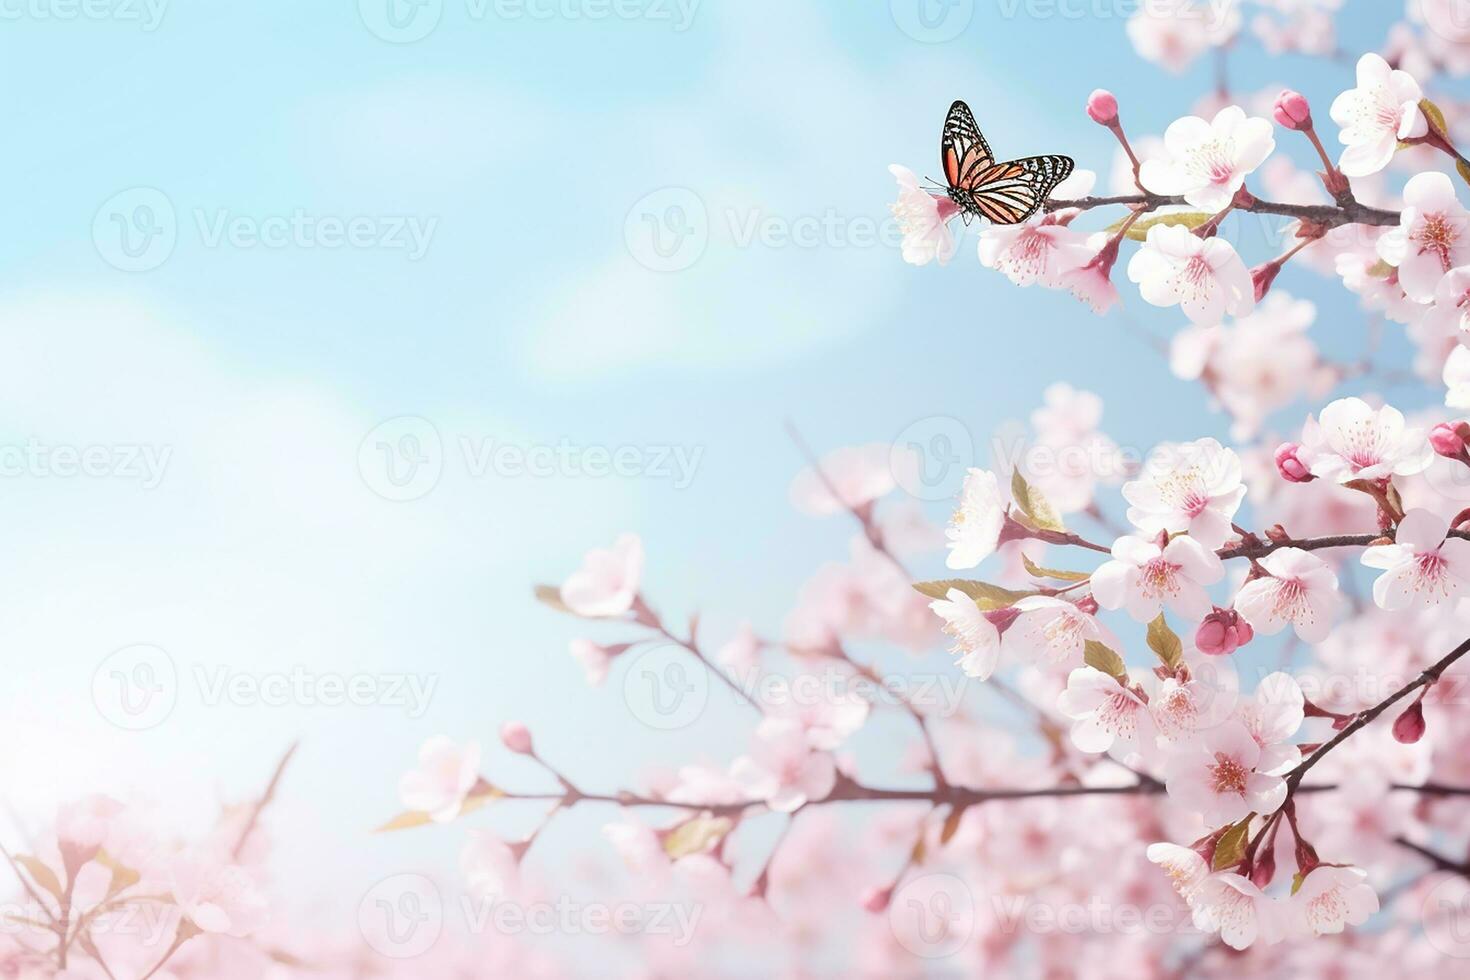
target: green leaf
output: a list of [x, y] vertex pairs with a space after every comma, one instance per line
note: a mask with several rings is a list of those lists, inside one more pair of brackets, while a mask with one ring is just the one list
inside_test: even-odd
[[1179, 666], [1183, 658], [1182, 642], [1167, 624], [1164, 613], [1161, 612], [1147, 627], [1147, 644], [1158, 656], [1164, 665], [1171, 670]]
[[139, 881], [141, 877], [139, 872], [118, 862], [104, 851], [99, 851], [95, 859], [100, 864], [111, 871], [111, 879], [105, 899], [110, 899]]
[[1468, 186], [1470, 184], [1470, 166], [1463, 160], [1457, 161], [1456, 168], [1458, 173]]
[[729, 818], [704, 815], [689, 820], [671, 830], [663, 841], [664, 851], [672, 860], [695, 854], [706, 853], [713, 849], [732, 829], [733, 823]]
[[1449, 132], [1443, 112], [1433, 101], [1427, 98], [1422, 98], [1419, 103], [1419, 107], [1425, 116], [1432, 130], [1442, 135], [1448, 135]]
[[543, 584], [539, 584], [534, 587], [534, 596], [540, 602], [558, 611], [574, 615], [576, 614], [562, 601], [559, 587]]
[[[492, 801], [505, 796], [503, 791], [481, 780], [466, 798], [457, 816], [463, 816], [480, 808]], [[404, 811], [374, 830], [378, 833], [408, 829], [426, 825], [434, 821], [427, 812], [417, 811]]]
[[1114, 651], [1101, 642], [1094, 640], [1087, 640], [1085, 644], [1084, 663], [1123, 682], [1127, 677], [1126, 667], [1122, 658]]
[[1041, 493], [1029, 485], [1018, 469], [1013, 472], [1011, 490], [1016, 504], [1038, 529], [1059, 532], [1065, 531], [1065, 527], [1056, 511]]
[[1300, 889], [1306, 877], [1305, 873], [1298, 871], [1293, 875], [1291, 891], [1290, 894], [1294, 896]]
[[[1193, 230], [1204, 224], [1214, 216], [1210, 214], [1199, 212], [1178, 212], [1180, 213], [1161, 214], [1142, 219], [1134, 223], [1129, 229], [1126, 237], [1137, 242], [1146, 240], [1148, 229], [1155, 226], [1168, 226], [1179, 225]], [[1107, 232], [1114, 233], [1120, 230], [1126, 218], [1108, 227]]]
[[1038, 594], [1034, 591], [1014, 591], [977, 580], [947, 579], [914, 583], [912, 588], [926, 596], [936, 599], [947, 599], [950, 589], [956, 589], [973, 599], [983, 611], [1006, 608], [1023, 598]]
[[1029, 574], [1038, 578], [1050, 578], [1070, 582], [1081, 582], [1089, 579], [1091, 573], [1051, 569], [1036, 565], [1030, 558], [1022, 554], [1023, 564]]
[[1212, 871], [1222, 871], [1237, 866], [1244, 858], [1248, 841], [1250, 824], [1255, 814], [1250, 814], [1223, 834], [1217, 843], [1212, 864]]
[[29, 855], [22, 854], [16, 856], [16, 860], [29, 873], [35, 884], [49, 893], [59, 901], [65, 901], [61, 883], [52, 869], [39, 859]]

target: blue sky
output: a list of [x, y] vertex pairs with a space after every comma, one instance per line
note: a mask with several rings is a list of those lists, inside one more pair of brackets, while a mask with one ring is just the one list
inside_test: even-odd
[[[444, 865], [461, 842], [457, 830], [340, 846], [395, 810], [395, 783], [424, 735], [493, 740], [500, 720], [523, 717], [547, 753], [610, 788], [694, 749], [723, 760], [739, 750], [744, 719], [721, 704], [698, 734], [649, 732], [629, 717], [615, 690], [587, 691], [565, 645], [582, 631], [529, 601], [531, 584], [564, 578], [586, 550], [635, 529], [647, 542], [649, 593], [675, 618], [701, 607], [717, 640], [744, 617], [771, 634], [817, 563], [844, 555], [850, 527], [794, 515], [786, 488], [802, 461], [782, 431], [790, 418], [818, 448], [889, 439], [932, 415], [962, 419], [976, 439], [1031, 410], [1050, 381], [1066, 380], [1104, 396], [1106, 430], [1125, 445], [1224, 434], [1228, 424], [1113, 317], [1099, 321], [1067, 296], [1016, 289], [975, 262], [973, 231], [950, 267], [914, 269], [861, 234], [888, 214], [892, 161], [934, 174], [939, 125], [951, 99], [969, 99], [999, 154], [1066, 152], [1092, 170], [1111, 165], [1111, 138], [1081, 113], [1092, 87], [1113, 88], [1132, 134], [1158, 133], [1210, 84], [1208, 64], [1177, 80], [1132, 55], [1117, 3], [1085, 17], [1002, 15], [1010, 5], [959, 2], [939, 44], [904, 33], [904, 5], [704, 0], [681, 31], [649, 0], [634, 18], [476, 16], [466, 0], [444, 0], [435, 29], [411, 44], [384, 41], [353, 3], [175, 2], [151, 31], [124, 16], [64, 21], [34, 15], [4, 24], [0, 73], [7, 84], [5, 283], [0, 298], [0, 443], [168, 447], [172, 460], [157, 488], [124, 477], [0, 479], [10, 530], [0, 585], [0, 638], [11, 662], [11, 737], [48, 748], [0, 763], [16, 809], [44, 812], [59, 798], [96, 788], [151, 796], [186, 821], [203, 820], [217, 798], [250, 793], [291, 738], [305, 738], [276, 820], [316, 893], [361, 888], [388, 870]], [[425, 716], [408, 720], [394, 709], [205, 705], [192, 670], [275, 671], [298, 665], [321, 671], [431, 672], [441, 682]], [[455, 449], [461, 438], [517, 445], [676, 446], [702, 455], [689, 487], [661, 478], [475, 478]], [[98, 715], [89, 685], [108, 653], [141, 642], [165, 649], [184, 679], [175, 710], [155, 728], [126, 733]], [[358, 473], [359, 445], [378, 424], [404, 415], [429, 419], [447, 448], [439, 485], [415, 501], [384, 501]], [[1267, 59], [1246, 39], [1230, 65], [1244, 92], [1290, 81], [1324, 109], [1351, 78], [1351, 65]], [[135, 219], [140, 187], [164, 195], [174, 247], [143, 271], [120, 270], [113, 214]], [[1362, 319], [1339, 289], [1289, 271], [1277, 286], [1322, 302], [1316, 341], [1344, 357], [1360, 348]], [[644, 214], [675, 234], [676, 204], [701, 223], [708, 245], [685, 269], [651, 269]], [[246, 245], [252, 230], [294, 218], [361, 227], [367, 247]], [[1340, 21], [1347, 50], [1374, 47], [1395, 12], [1358, 0]], [[813, 247], [743, 238], [761, 223], [831, 226]], [[1124, 315], [1147, 330], [1169, 331], [1179, 318], [1132, 301]], [[552, 838], [567, 849], [591, 843], [592, 820], [574, 817]], [[391, 244], [411, 222], [430, 231], [421, 257]], [[243, 238], [214, 240], [211, 229], [239, 221]]]

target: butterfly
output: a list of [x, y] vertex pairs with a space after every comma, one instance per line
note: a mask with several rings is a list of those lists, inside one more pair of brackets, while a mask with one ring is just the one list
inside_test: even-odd
[[941, 141], [941, 156], [950, 198], [959, 209], [966, 224], [976, 217], [983, 217], [996, 224], [1016, 225], [1032, 216], [1045, 202], [1053, 189], [1074, 171], [1075, 162], [1064, 155], [1044, 155], [997, 163], [967, 104], [957, 100], [951, 106], [944, 125]]

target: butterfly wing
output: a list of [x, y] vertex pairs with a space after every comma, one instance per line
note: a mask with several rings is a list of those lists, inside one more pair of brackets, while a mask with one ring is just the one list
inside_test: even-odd
[[1071, 158], [1060, 155], [1042, 155], [991, 165], [977, 175], [968, 188], [969, 201], [978, 213], [995, 224], [1008, 225], [1020, 223], [1033, 215], [1045, 202], [1056, 185], [1072, 173], [1075, 165]]
[[943, 127], [941, 143], [941, 157], [946, 180], [952, 190], [967, 191], [976, 176], [994, 165], [994, 155], [976, 123], [971, 111], [965, 102], [957, 100], [952, 104]]

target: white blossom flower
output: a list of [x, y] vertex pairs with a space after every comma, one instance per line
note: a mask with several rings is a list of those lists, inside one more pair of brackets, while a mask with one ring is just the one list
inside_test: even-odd
[[744, 790], [750, 799], [764, 801], [773, 811], [791, 813], [810, 800], [820, 800], [829, 795], [836, 782], [835, 762], [830, 754], [811, 750], [799, 723], [791, 719], [769, 718], [759, 724], [752, 754], [736, 759], [731, 767], [730, 775]]
[[1059, 665], [1080, 662], [1084, 653], [1086, 640], [1094, 640], [1114, 648], [1118, 646], [1115, 638], [1095, 617], [1083, 611], [1074, 603], [1058, 597], [1044, 596], [1029, 596], [1018, 601], [1011, 607], [1019, 614], [1004, 633], [1003, 646], [1021, 659]]
[[1301, 754], [1293, 739], [1305, 718], [1305, 697], [1296, 679], [1284, 672], [1275, 672], [1261, 679], [1253, 698], [1244, 700], [1238, 706], [1238, 717], [1261, 750], [1256, 766], [1258, 771], [1273, 775], [1284, 775], [1300, 762]]
[[1192, 902], [1194, 894], [1210, 874], [1210, 866], [1198, 852], [1191, 848], [1167, 842], [1153, 843], [1145, 851], [1149, 861], [1158, 865], [1166, 873], [1174, 890], [1187, 902]]
[[1246, 949], [1258, 940], [1271, 946], [1282, 938], [1275, 901], [1242, 875], [1231, 873], [1217, 873], [1209, 876], [1194, 892], [1193, 917], [1195, 926], [1205, 932], [1218, 933], [1225, 944], [1236, 950]]
[[1209, 123], [1194, 115], [1175, 120], [1165, 132], [1164, 141], [1169, 155], [1166, 160], [1152, 160], [1142, 163], [1141, 176], [1146, 186], [1161, 194], [1182, 195], [1189, 204], [1212, 213], [1224, 209], [1244, 183], [1245, 177], [1256, 169], [1274, 151], [1273, 126], [1267, 119], [1248, 117], [1239, 106], [1231, 105], [1221, 109]]
[[1085, 666], [1072, 670], [1068, 676], [1066, 689], [1058, 697], [1058, 710], [1075, 721], [1070, 733], [1073, 743], [1081, 751], [1091, 753], [1108, 752], [1116, 743], [1125, 748], [1148, 752], [1153, 746], [1157, 733], [1146, 704], [1132, 691], [1122, 685], [1114, 678], [1092, 667]]
[[1427, 121], [1419, 107], [1422, 92], [1417, 82], [1407, 72], [1392, 69], [1381, 55], [1371, 53], [1361, 56], [1356, 69], [1356, 87], [1340, 94], [1333, 102], [1330, 112], [1332, 119], [1341, 127], [1340, 140], [1346, 147], [1340, 158], [1339, 167], [1348, 177], [1363, 177], [1380, 171], [1390, 163], [1400, 140], [1423, 136], [1428, 132]]
[[1142, 297], [1152, 305], [1163, 307], [1179, 305], [1192, 322], [1207, 325], [1219, 323], [1226, 315], [1242, 316], [1251, 312], [1255, 305], [1254, 288], [1249, 271], [1231, 244], [1218, 236], [1202, 239], [1183, 225], [1160, 225], [1150, 226], [1144, 245], [1131, 257], [1127, 270], [1129, 279], [1139, 285]]
[[959, 657], [957, 664], [967, 676], [983, 680], [991, 676], [998, 662], [1001, 639], [998, 629], [983, 613], [974, 599], [957, 589], [948, 590], [946, 599], [937, 599], [930, 603], [930, 608], [945, 621], [944, 631], [956, 639], [951, 652]]
[[1093, 253], [1088, 247], [1088, 234], [1057, 223], [1041, 221], [1004, 226], [992, 225], [982, 230], [978, 247], [979, 260], [985, 267], [997, 269], [1015, 284], [1023, 287], [1037, 284], [1052, 288], [1060, 287], [1063, 274], [1079, 267], [1090, 259]]
[[920, 266], [936, 259], [942, 267], [952, 258], [956, 250], [956, 242], [948, 223], [958, 212], [957, 206], [947, 197], [932, 194], [922, 187], [916, 175], [909, 169], [896, 164], [889, 167], [899, 186], [899, 199], [890, 207], [903, 235], [902, 256], [905, 262]]
[[1211, 604], [1204, 588], [1223, 578], [1223, 565], [1215, 554], [1188, 536], [1172, 537], [1162, 549], [1156, 543], [1132, 536], [1124, 536], [1116, 540], [1112, 548], [1113, 560], [1106, 562], [1095, 571], [1091, 580], [1093, 595], [1101, 606], [1108, 609], [1124, 608], [1138, 622], [1147, 622], [1156, 617], [1164, 605], [1190, 620], [1199, 621], [1209, 612]]
[[1240, 27], [1241, 15], [1236, 4], [1198, 4], [1190, 0], [1152, 0], [1138, 5], [1125, 26], [1128, 36], [1138, 54], [1144, 59], [1159, 64], [1171, 72], [1180, 74], [1202, 53], [1212, 47], [1223, 46], [1233, 39]]
[[200, 851], [186, 851], [176, 856], [170, 863], [171, 894], [182, 914], [204, 933], [243, 937], [262, 928], [270, 917], [269, 902], [249, 873], [242, 866], [222, 860], [216, 855]]
[[411, 810], [427, 813], [434, 822], [448, 822], [458, 816], [468, 795], [478, 781], [481, 756], [480, 743], [472, 740], [460, 746], [443, 735], [426, 739], [420, 748], [417, 768], [405, 774], [400, 781], [399, 790], [402, 803]]
[[559, 591], [563, 603], [578, 615], [589, 617], [608, 617], [621, 615], [631, 608], [637, 595], [644, 561], [642, 540], [635, 534], [626, 533], [618, 537], [611, 549], [594, 549], [587, 554], [580, 569], [567, 578]]
[[1234, 607], [1256, 632], [1266, 635], [1278, 633], [1289, 624], [1293, 626], [1298, 637], [1309, 643], [1321, 642], [1331, 631], [1333, 622], [1344, 601], [1338, 589], [1338, 579], [1329, 566], [1315, 555], [1297, 548], [1282, 548], [1260, 560], [1260, 564], [1270, 575], [1245, 582], [1236, 597]]
[[1360, 479], [1379, 480], [1396, 475], [1413, 475], [1427, 469], [1434, 457], [1424, 429], [1406, 427], [1404, 416], [1396, 408], [1387, 405], [1375, 410], [1360, 398], [1350, 397], [1334, 401], [1323, 409], [1319, 419], [1309, 416], [1303, 430], [1302, 441], [1312, 475], [1336, 479], [1340, 484]]
[[460, 853], [460, 870], [464, 876], [469, 893], [477, 898], [504, 899], [519, 889], [519, 862], [512, 847], [493, 832], [477, 828], [470, 830], [465, 844]]
[[1196, 740], [1180, 745], [1170, 754], [1165, 767], [1165, 783], [1170, 798], [1189, 811], [1200, 814], [1208, 826], [1214, 827], [1237, 821], [1250, 812], [1270, 813], [1279, 808], [1285, 799], [1286, 783], [1280, 776], [1257, 771], [1261, 750], [1243, 723], [1233, 719], [1199, 733]]
[[945, 562], [950, 569], [966, 569], [974, 567], [995, 551], [1005, 520], [1007, 502], [995, 473], [971, 467], [968, 472], [962, 488], [960, 503], [953, 515], [946, 533], [950, 551]]
[[1393, 544], [1371, 546], [1362, 553], [1361, 560], [1363, 565], [1384, 570], [1374, 583], [1373, 593], [1376, 604], [1383, 609], [1393, 611], [1414, 608], [1426, 608], [1459, 599], [1470, 585], [1470, 541], [1447, 537], [1449, 529], [1447, 521], [1427, 509], [1415, 509], [1409, 511], [1399, 524]]
[[1164, 447], [1145, 466], [1141, 479], [1124, 484], [1122, 494], [1129, 503], [1128, 520], [1143, 531], [1156, 534], [1161, 531], [1186, 534], [1207, 548], [1219, 548], [1231, 534], [1233, 518], [1246, 494], [1238, 455], [1211, 437], [1194, 442]]
[[1447, 387], [1445, 402], [1447, 407], [1462, 409], [1470, 409], [1470, 348], [1456, 347], [1450, 354], [1443, 368], [1442, 377]]
[[1436, 336], [1456, 337], [1462, 345], [1470, 346], [1470, 265], [1454, 268], [1441, 279], [1435, 291], [1431, 310], [1424, 315], [1426, 332]]
[[1379, 910], [1378, 896], [1367, 882], [1366, 872], [1359, 868], [1318, 865], [1305, 876], [1300, 886], [1288, 901], [1288, 913], [1294, 930], [1305, 937], [1341, 933], [1346, 925], [1361, 925]]
[[1403, 195], [1405, 204], [1398, 228], [1391, 228], [1378, 239], [1376, 248], [1380, 257], [1389, 264], [1397, 267], [1399, 284], [1410, 299], [1420, 303], [1432, 302], [1441, 282], [1452, 269], [1470, 263], [1470, 216], [1459, 202], [1450, 178], [1443, 173], [1431, 171], [1417, 174], [1407, 182]]

